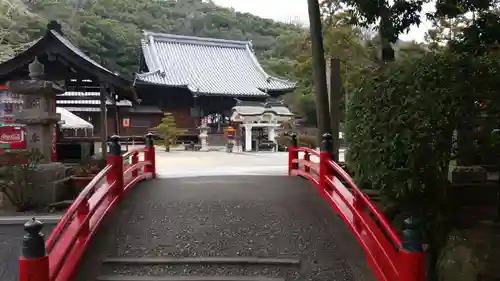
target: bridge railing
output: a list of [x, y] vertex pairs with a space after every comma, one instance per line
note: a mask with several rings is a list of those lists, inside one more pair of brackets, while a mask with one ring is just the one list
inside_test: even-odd
[[[155, 152], [152, 134], [147, 134], [144, 149], [130, 151], [122, 155], [121, 147], [118, 136], [111, 137], [110, 150], [108, 155], [106, 167], [87, 185], [73, 202], [52, 231], [45, 243], [42, 232], [43, 223], [34, 218], [24, 225], [26, 233], [23, 239], [21, 254], [19, 261], [19, 281], [69, 281], [73, 276], [80, 260], [92, 237], [98, 229], [101, 222], [106, 215], [121, 199], [126, 191], [139, 181], [156, 177], [155, 170]], [[143, 151], [143, 161], [140, 161], [140, 155]]]
[[312, 149], [297, 146], [297, 136], [292, 136], [292, 147], [288, 147], [289, 155], [289, 176], [300, 176], [312, 182], [322, 197], [327, 200], [333, 210], [344, 222], [354, 236], [366, 255], [367, 262], [377, 281], [421, 281], [425, 280], [424, 256], [418, 221], [414, 218], [408, 217], [404, 222], [404, 230], [401, 238], [385, 217], [361, 190], [357, 187], [352, 179], [338, 164], [331, 160], [332, 143], [331, 134], [324, 134], [320, 152]]

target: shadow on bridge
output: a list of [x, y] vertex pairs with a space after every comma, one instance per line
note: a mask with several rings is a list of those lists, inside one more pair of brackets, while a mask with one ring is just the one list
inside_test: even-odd
[[[305, 148], [290, 147], [289, 173], [307, 178], [280, 176], [228, 176], [164, 179], [157, 179], [132, 185], [141, 180], [154, 177], [154, 151], [150, 135], [146, 147], [145, 161], [138, 161], [137, 152], [128, 153], [125, 158], [131, 158], [131, 163], [124, 166], [119, 152], [107, 169], [124, 174], [122, 179], [101, 175], [108, 190], [97, 203], [87, 203], [82, 213], [81, 202], [91, 202], [92, 196], [83, 192], [82, 199], [77, 199], [65, 217], [51, 234], [45, 246], [47, 255], [36, 233], [41, 226], [31, 221], [31, 233], [26, 236], [20, 264], [19, 281], [161, 281], [269, 281], [292, 280], [335, 280], [422, 281], [422, 252], [404, 248], [383, 217], [377, 218], [382, 228], [364, 213], [364, 209], [377, 213], [372, 204], [357, 190], [348, 176], [329, 159], [327, 135], [324, 141], [324, 152], [319, 153]], [[343, 185], [346, 180], [352, 186], [349, 190]], [[85, 188], [98, 195], [95, 187]], [[115, 138], [114, 147], [120, 146]], [[111, 202], [101, 206], [98, 202]], [[316, 155], [320, 162], [312, 160]], [[122, 200], [113, 207], [116, 200]], [[102, 218], [102, 224], [96, 232]]]

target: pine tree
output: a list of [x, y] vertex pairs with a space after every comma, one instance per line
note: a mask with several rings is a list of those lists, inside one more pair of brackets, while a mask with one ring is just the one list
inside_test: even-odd
[[168, 152], [170, 151], [170, 147], [175, 141], [178, 136], [184, 132], [184, 131], [177, 128], [176, 122], [174, 116], [169, 112], [165, 112], [160, 124], [152, 129], [155, 130], [158, 135], [162, 137], [164, 141], [165, 151]]

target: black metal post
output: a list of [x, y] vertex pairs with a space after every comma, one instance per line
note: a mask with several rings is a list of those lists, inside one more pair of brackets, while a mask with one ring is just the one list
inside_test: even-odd
[[120, 138], [118, 135], [114, 135], [110, 137], [111, 142], [109, 148], [109, 153], [114, 156], [121, 156], [122, 154], [121, 149]]
[[298, 143], [297, 136], [295, 133], [292, 133], [291, 136], [292, 146], [294, 147], [298, 147]]
[[324, 134], [330, 131], [329, 105], [327, 85], [326, 74], [326, 66], [323, 42], [321, 14], [320, 12], [318, 0], [308, 0], [308, 9], [310, 25], [310, 33], [312, 48], [313, 67], [314, 77], [314, 81], [316, 92], [316, 103], [317, 119], [319, 131], [318, 140]]
[[145, 139], [145, 142], [146, 146], [150, 146], [148, 147], [154, 146], [154, 134], [151, 133], [151, 132], [149, 133], [145, 136], [146, 141]]
[[412, 216], [410, 216], [404, 220], [403, 225], [402, 245], [404, 250], [408, 252], [423, 252], [423, 244], [421, 232], [421, 224], [420, 220]]
[[330, 82], [329, 97], [329, 108], [331, 128], [332, 144], [332, 160], [338, 163], [339, 159], [339, 149], [340, 145], [339, 140], [340, 118], [341, 112], [341, 89], [340, 60], [339, 58], [334, 58], [329, 60], [330, 68], [330, 77], [328, 77]]
[[22, 241], [21, 254], [24, 258], [29, 259], [35, 259], [45, 257], [46, 253], [45, 244], [44, 234], [42, 232], [43, 227], [44, 227], [43, 223], [34, 218], [24, 224], [25, 234]]
[[322, 135], [322, 141], [320, 147], [320, 151], [323, 152], [330, 152], [331, 154], [332, 148], [332, 136], [330, 133], [326, 133]]

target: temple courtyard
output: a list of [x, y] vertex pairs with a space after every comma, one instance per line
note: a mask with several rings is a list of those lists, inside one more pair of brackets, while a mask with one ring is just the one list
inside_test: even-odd
[[[158, 177], [168, 178], [177, 177], [214, 176], [223, 175], [282, 175], [287, 174], [288, 152], [238, 152], [228, 153], [222, 150], [218, 151], [201, 152], [197, 152], [174, 150], [167, 152], [162, 151], [161, 148], [157, 148], [157, 169]], [[341, 162], [344, 160], [344, 150], [341, 150], [340, 158]]]

